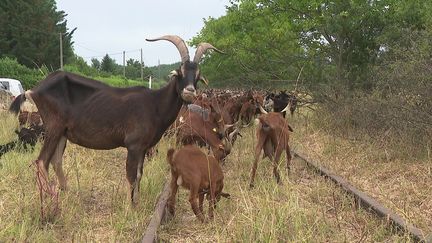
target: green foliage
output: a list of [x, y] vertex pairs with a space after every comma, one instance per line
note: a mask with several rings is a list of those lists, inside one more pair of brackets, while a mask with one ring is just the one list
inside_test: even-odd
[[44, 71], [40, 70], [27, 68], [23, 65], [19, 64], [17, 60], [5, 57], [7, 58], [0, 58], [0, 77], [12, 78], [15, 79], [20, 80], [25, 90], [29, 89], [36, 85], [38, 81], [44, 78]]
[[171, 64], [162, 64], [157, 66], [149, 67], [148, 68], [148, 74], [154, 76], [152, 77], [157, 79], [155, 80], [163, 81], [167, 82], [169, 73], [173, 70], [177, 70], [180, 67], [181, 63], [179, 62]]
[[210, 42], [227, 53], [227, 55], [207, 55], [202, 65], [203, 71], [214, 85], [219, 86], [258, 86], [270, 88], [274, 86], [274, 81], [280, 81], [287, 86], [296, 86], [298, 75], [302, 69], [301, 79], [307, 87], [319, 91], [323, 85], [352, 90], [359, 89], [371, 91], [375, 85], [371, 70], [380, 62], [383, 52], [400, 42], [405, 29], [423, 30], [431, 20], [432, 4], [428, 1], [404, 1], [400, 0], [366, 1], [279, 0], [273, 1], [233, 0], [228, 7], [226, 15], [216, 19], [210, 18], [205, 20], [205, 26], [197, 36], [192, 39], [192, 44], [196, 45], [201, 42]]
[[212, 84], [242, 86], [257, 86], [262, 85], [263, 80], [277, 79], [278, 80], [286, 79], [291, 80], [296, 76], [301, 66], [292, 64], [302, 62], [303, 50], [297, 42], [297, 34], [292, 31], [292, 24], [281, 16], [274, 15], [270, 9], [259, 6], [253, 1], [244, 1], [238, 5], [234, 5], [228, 9], [227, 15], [216, 19], [210, 18], [205, 21], [205, 26], [201, 31], [199, 35], [192, 40], [192, 43], [196, 45], [200, 42], [209, 42], [218, 48], [224, 51], [227, 55], [214, 54], [206, 57], [202, 66], [203, 72], [209, 79]]
[[0, 57], [13, 57], [17, 59], [19, 63], [32, 68], [46, 66], [52, 70], [58, 69], [60, 65], [59, 50], [59, 33], [62, 33], [63, 43], [63, 52], [65, 64], [73, 57], [72, 42], [72, 36], [75, 30], [68, 31], [67, 22], [65, 19], [66, 14], [62, 11], [57, 11], [55, 0], [23, 0], [19, 1], [11, 0], [2, 0], [0, 6]]
[[97, 70], [99, 70], [101, 68], [101, 64], [99, 60], [95, 58], [92, 58], [91, 61], [92, 62], [91, 67]]
[[115, 60], [111, 58], [110, 58], [108, 54], [106, 54], [103, 58], [101, 62], [101, 68], [100, 66], [101, 71], [103, 71], [109, 73], [113, 73], [115, 71], [116, 65]]

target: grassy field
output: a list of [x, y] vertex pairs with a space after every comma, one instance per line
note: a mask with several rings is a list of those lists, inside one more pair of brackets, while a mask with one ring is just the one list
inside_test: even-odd
[[295, 121], [298, 132], [294, 138], [296, 149], [319, 161], [328, 168], [347, 179], [358, 188], [374, 198], [409, 222], [415, 225], [426, 233], [432, 234], [432, 154], [428, 147], [431, 144], [419, 144], [415, 149], [425, 151], [426, 157], [414, 157], [410, 154], [401, 151], [410, 150], [405, 147], [399, 149], [392, 144], [401, 144], [392, 142], [393, 137], [383, 137], [380, 141], [366, 138], [355, 140], [334, 136], [323, 129], [324, 120], [317, 121], [312, 118], [301, 115]]
[[[301, 161], [293, 159], [291, 175], [287, 176], [282, 158], [281, 168], [283, 185], [278, 186], [273, 177], [270, 163], [267, 159], [259, 162], [254, 190], [248, 190], [249, 173], [253, 157], [253, 148], [255, 143], [254, 128], [246, 128], [236, 144], [223, 169], [225, 174], [225, 191], [232, 195], [231, 199], [221, 199], [216, 210], [215, 221], [201, 225], [194, 215], [187, 200], [187, 192], [181, 188], [178, 195], [176, 216], [169, 222], [161, 227], [159, 232], [160, 240], [174, 242], [369, 242], [410, 242], [409, 236], [389, 231], [386, 222], [378, 219], [373, 215], [354, 206], [352, 198], [305, 167]], [[49, 222], [42, 222], [40, 216], [39, 194], [36, 187], [34, 169], [28, 165], [36, 158], [40, 147], [40, 143], [33, 152], [15, 151], [4, 155], [0, 160], [0, 241], [56, 242], [61, 241], [92, 241], [101, 242], [114, 241], [122, 242], [139, 241], [152, 214], [157, 197], [169, 175], [165, 156], [167, 149], [174, 141], [162, 140], [159, 145], [159, 153], [145, 164], [138, 208], [131, 208], [128, 198], [128, 188], [125, 175], [126, 149], [106, 151], [89, 150], [69, 143], [64, 156], [64, 167], [70, 190], [60, 193], [61, 214]], [[430, 199], [430, 178], [431, 162], [413, 162], [407, 164], [391, 161], [374, 160], [380, 152], [364, 150], [365, 145], [354, 145], [328, 136], [317, 127], [308, 124], [308, 119], [298, 115], [289, 119], [295, 131], [292, 138], [293, 148], [307, 153], [344, 176], [354, 184], [425, 230], [431, 226]], [[14, 138], [15, 118], [0, 112], [0, 145]], [[418, 174], [423, 177], [411, 177]], [[404, 201], [401, 207], [398, 203]], [[391, 175], [404, 175], [395, 177]]]
[[[201, 224], [194, 215], [188, 201], [188, 194], [187, 190], [181, 190], [177, 198], [177, 209], [175, 218], [161, 227], [159, 233], [162, 241], [183, 242], [410, 242], [409, 236], [393, 232], [387, 227], [387, 223], [378, 219], [372, 214], [357, 208], [353, 204], [353, 198], [347, 195], [331, 183], [313, 173], [298, 159], [293, 159], [291, 175], [287, 176], [284, 164], [284, 157], [281, 163], [283, 185], [278, 187], [273, 176], [271, 163], [267, 159], [259, 163], [255, 185], [251, 191], [248, 187], [249, 173], [253, 159], [254, 133], [254, 128], [249, 128], [243, 131], [243, 138], [237, 143], [224, 168], [225, 178], [225, 190], [232, 195], [232, 200], [222, 199], [218, 205], [214, 222], [206, 224]], [[294, 141], [297, 137], [293, 134], [293, 147], [299, 146]]]
[[[127, 242], [136, 241], [140, 238], [151, 217], [157, 197], [163, 187], [167, 173], [167, 166], [164, 155], [160, 153], [146, 163], [141, 184], [140, 203], [135, 209], [131, 207], [128, 197], [128, 186], [125, 174], [125, 166], [126, 152], [123, 148], [107, 151], [90, 150], [68, 143], [65, 154], [63, 164], [69, 187], [68, 191], [59, 193], [61, 214], [49, 222], [42, 222], [40, 214], [39, 194], [35, 181], [35, 173], [31, 162], [36, 159], [41, 146], [39, 143], [34, 152], [16, 151], [5, 154], [0, 160], [0, 243], [5, 241], [32, 242], [57, 242], [61, 241], [70, 242], [76, 241], [81, 242], [85, 241], [106, 242], [110, 241]], [[14, 118], [5, 113], [0, 113], [0, 145], [13, 139], [13, 130], [17, 123]], [[50, 174], [52, 179], [56, 179], [51, 169]], [[166, 144], [162, 143], [161, 147], [164, 152]]]

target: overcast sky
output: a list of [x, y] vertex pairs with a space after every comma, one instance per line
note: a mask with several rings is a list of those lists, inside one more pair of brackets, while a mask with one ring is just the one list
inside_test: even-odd
[[[75, 53], [89, 62], [92, 57], [100, 59], [108, 53], [118, 64], [122, 64], [122, 51], [126, 51], [126, 60], [130, 58], [140, 60], [140, 53], [139, 49], [143, 48], [143, 58], [145, 66], [152, 66], [157, 65], [159, 59], [161, 64], [169, 64], [180, 61], [180, 56], [174, 45], [167, 41], [153, 42], [147, 42], [144, 38], [153, 38], [168, 34], [174, 34], [182, 37], [185, 41], [189, 40], [201, 30], [204, 24], [203, 19], [211, 16], [216, 18], [225, 15], [225, 7], [228, 3], [228, 0], [139, 0], [106, 1], [100, 0], [56, 0], [58, 10], [63, 10], [67, 15], [67, 25], [69, 30], [78, 27], [73, 36]], [[190, 54], [192, 59], [195, 49], [190, 48]]]

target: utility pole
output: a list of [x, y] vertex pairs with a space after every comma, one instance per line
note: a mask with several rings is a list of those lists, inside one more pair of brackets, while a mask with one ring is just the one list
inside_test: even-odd
[[160, 59], [158, 59], [158, 79], [161, 79], [160, 66]]
[[151, 89], [152, 83], [152, 76], [150, 76], [149, 79], [149, 89]]
[[126, 75], [125, 57], [125, 51], [123, 51], [123, 76], [126, 77], [125, 73]]
[[141, 47], [140, 51], [141, 55], [141, 78], [143, 82], [144, 80], [144, 78], [143, 73], [144, 75], [143, 71], [144, 67], [143, 58], [143, 52]]
[[62, 33], [59, 33], [59, 42], [60, 46], [59, 44], [60, 48], [60, 70], [64, 71], [63, 70], [63, 52], [62, 37]]

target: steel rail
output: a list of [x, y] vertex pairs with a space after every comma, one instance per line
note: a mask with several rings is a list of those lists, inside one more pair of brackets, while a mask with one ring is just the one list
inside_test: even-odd
[[144, 243], [150, 243], [157, 242], [158, 240], [157, 235], [157, 231], [160, 225], [165, 218], [166, 214], [166, 208], [167, 200], [169, 196], [170, 188], [169, 183], [170, 185], [169, 180], [165, 183], [163, 190], [160, 195], [157, 203], [151, 220], [147, 227], [146, 231], [143, 236], [141, 242]]
[[408, 233], [415, 242], [419, 242], [432, 243], [432, 234], [428, 237], [422, 230], [407, 222], [403, 218], [382, 205], [376, 200], [370, 197], [365, 193], [356, 188], [343, 178], [337, 175], [328, 169], [318, 163], [312, 161], [304, 155], [297, 153], [299, 152], [292, 151], [293, 155], [299, 158], [305, 162], [308, 166], [313, 168], [317, 173], [329, 179], [339, 186], [345, 191], [350, 194], [353, 195], [356, 201], [357, 205], [371, 211], [375, 213], [382, 218], [386, 219], [390, 224], [391, 226], [399, 231]]

